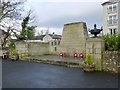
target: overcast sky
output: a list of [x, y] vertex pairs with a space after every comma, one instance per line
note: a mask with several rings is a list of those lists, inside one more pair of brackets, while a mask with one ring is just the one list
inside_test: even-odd
[[62, 34], [62, 32], [64, 24], [74, 22], [81, 22], [79, 21], [85, 22], [87, 23], [87, 27], [89, 28], [93, 28], [93, 24], [97, 24], [99, 29], [102, 25], [103, 27], [103, 9], [101, 5], [105, 0], [28, 0], [26, 6], [26, 8], [31, 8], [34, 12], [35, 17], [36, 15], [36, 19], [35, 23], [38, 27], [38, 30], [44, 29], [49, 27], [49, 31], [50, 33], [54, 32], [58, 34]]

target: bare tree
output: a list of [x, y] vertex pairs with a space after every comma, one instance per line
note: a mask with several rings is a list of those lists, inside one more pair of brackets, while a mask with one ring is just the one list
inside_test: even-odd
[[44, 31], [43, 33], [43, 30], [39, 31], [42, 33], [39, 34], [43, 35]]
[[0, 0], [0, 6], [2, 14], [0, 17], [0, 29], [5, 31], [6, 33], [4, 34], [6, 34], [4, 38], [3, 39], [2, 47], [5, 47], [8, 40], [6, 39], [10, 36], [12, 35], [10, 34], [14, 34], [17, 38], [18, 37], [17, 33], [18, 31], [18, 27], [17, 26], [19, 23], [20, 18], [21, 20], [21, 15], [22, 13], [21, 12], [23, 11], [22, 7], [24, 6], [22, 6], [25, 1], [26, 0]]
[[[5, 34], [4, 38], [3, 36], [2, 47], [5, 47], [8, 41], [8, 37], [9, 39], [12, 34], [16, 37], [18, 38], [17, 32], [21, 32], [17, 30], [19, 29], [18, 28], [15, 22], [14, 24], [12, 21], [8, 20], [8, 22], [7, 23], [3, 21], [2, 22], [1, 24], [0, 22], [0, 29], [3, 30], [4, 30]], [[8, 23], [9, 21], [9, 25]]]
[[42, 36], [44, 34], [44, 30], [43, 29], [37, 32], [37, 36]]
[[7, 18], [14, 19], [19, 19], [18, 16], [21, 16], [21, 13], [20, 13], [22, 5], [25, 1], [26, 0], [0, 0], [0, 5], [1, 3], [0, 7], [1, 5], [0, 9], [1, 7], [1, 12], [2, 14], [0, 18], [0, 20]]

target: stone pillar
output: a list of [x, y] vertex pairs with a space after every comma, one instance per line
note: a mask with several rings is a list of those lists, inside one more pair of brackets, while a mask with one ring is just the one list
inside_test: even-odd
[[103, 48], [105, 48], [104, 45], [104, 40], [101, 38], [88, 38], [86, 41], [86, 55], [89, 54], [92, 56], [93, 61], [95, 64], [95, 70], [100, 71], [102, 70], [103, 54], [103, 53], [105, 49]]

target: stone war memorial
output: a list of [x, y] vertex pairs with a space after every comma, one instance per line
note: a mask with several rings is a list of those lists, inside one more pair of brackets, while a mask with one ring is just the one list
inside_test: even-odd
[[85, 50], [86, 40], [88, 37], [87, 28], [86, 23], [82, 22], [77, 22], [73, 23], [65, 24], [64, 27], [62, 37], [59, 48], [59, 52], [65, 52], [68, 56], [72, 56], [74, 52], [75, 53], [85, 53]]
[[95, 64], [95, 69], [99, 71], [103, 70], [102, 69], [103, 51], [104, 53], [104, 41], [100, 38], [97, 37], [93, 38], [89, 38], [87, 28], [87, 26], [85, 22], [74, 22], [76, 23], [65, 24], [64, 26], [61, 42], [59, 48], [59, 52], [64, 52], [68, 55], [71, 56], [75, 53], [80, 54], [78, 53], [83, 53], [84, 55], [89, 54], [93, 57], [94, 58], [92, 58]]
[[[80, 58], [80, 54], [81, 52], [84, 56], [84, 60], [86, 59], [86, 55], [90, 54], [92, 58], [93, 62], [95, 65], [95, 70], [98, 71], [103, 71], [103, 66], [104, 67], [106, 67], [106, 62], [104, 65], [103, 63], [106, 58], [105, 57], [105, 43], [102, 37], [97, 36], [97, 34], [99, 34], [101, 30], [96, 28], [96, 25], [94, 25], [94, 29], [91, 30], [90, 33], [95, 35], [93, 37], [89, 37], [87, 29], [87, 26], [85, 22], [72, 22], [74, 23], [69, 23], [64, 25], [62, 36], [60, 42], [60, 44], [55, 45], [55, 46], [50, 43], [55, 42], [53, 41], [43, 42], [45, 41], [37, 42], [17, 41], [16, 44], [16, 49], [19, 55], [23, 54], [23, 53], [28, 55], [29, 56], [34, 56], [49, 55], [53, 54], [59, 56], [61, 52], [65, 54], [65, 57], [69, 57], [73, 58], [73, 56], [76, 52], [77, 56], [77, 58]], [[114, 68], [114, 72], [118, 72], [118, 69], [116, 68]], [[113, 67], [112, 70], [110, 70], [108, 71], [113, 71]], [[105, 72], [106, 70], [106, 69], [104, 70]], [[74, 59], [73, 60], [74, 62]]]

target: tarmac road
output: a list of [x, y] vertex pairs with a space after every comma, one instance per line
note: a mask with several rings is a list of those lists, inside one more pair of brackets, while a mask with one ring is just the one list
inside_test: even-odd
[[85, 73], [82, 69], [73, 68], [63, 67], [65, 66], [60, 66], [45, 64], [38, 63], [32, 62], [21, 61], [17, 61], [3, 60], [2, 63], [2, 84], [3, 88], [117, 88], [118, 86], [118, 76], [117, 74], [113, 74], [102, 72], [89, 73]]

